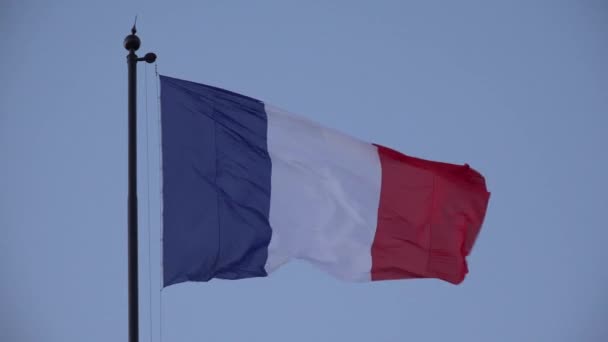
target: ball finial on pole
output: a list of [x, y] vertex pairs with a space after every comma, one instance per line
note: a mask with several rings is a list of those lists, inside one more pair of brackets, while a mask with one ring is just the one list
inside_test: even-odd
[[136, 27], [137, 19], [137, 15], [135, 18], [134, 24], [131, 30], [131, 34], [127, 36], [124, 40], [124, 48], [130, 51], [134, 51], [138, 50], [141, 44], [141, 42], [138, 36], [136, 35], [137, 31]]
[[[141, 44], [141, 42], [138, 36], [134, 33], [133, 33], [129, 35], [124, 39], [124, 48], [130, 51], [134, 51], [138, 50]], [[131, 31], [133, 32], [136, 30], [134, 29]]]

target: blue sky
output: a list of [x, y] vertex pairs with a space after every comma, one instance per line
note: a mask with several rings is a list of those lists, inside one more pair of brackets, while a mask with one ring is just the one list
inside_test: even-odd
[[153, 66], [139, 65], [141, 340], [178, 341], [608, 341], [608, 225], [604, 216], [608, 209], [608, 95], [608, 5], [603, 1], [462, 1], [458, 2], [354, 1], [7, 1], [0, 3], [0, 73], [3, 84], [0, 98], [0, 341], [119, 341], [127, 339], [126, 184], [126, 52], [121, 44], [137, 13], [143, 53], [157, 52], [159, 73], [238, 91], [295, 112], [364, 140], [391, 146], [413, 156], [456, 163], [469, 163], [485, 175], [492, 195], [485, 223], [469, 261], [471, 272], [463, 284], [456, 286], [436, 280], [413, 280], [354, 284], [338, 281], [304, 263], [291, 263], [265, 279], [179, 284], [160, 291], [158, 106]]

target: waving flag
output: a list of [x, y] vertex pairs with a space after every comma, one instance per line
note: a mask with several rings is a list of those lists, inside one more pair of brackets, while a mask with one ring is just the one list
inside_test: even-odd
[[483, 177], [470, 167], [423, 160], [402, 154], [389, 148], [364, 142], [251, 98], [221, 89], [161, 75], [161, 96], [163, 175], [163, 265], [165, 286], [186, 281], [207, 281], [213, 278], [234, 279], [265, 276], [292, 259], [304, 259], [337, 278], [353, 281], [417, 278], [436, 278], [457, 284], [464, 280], [467, 270], [466, 256], [470, 253], [483, 222], [489, 198]]

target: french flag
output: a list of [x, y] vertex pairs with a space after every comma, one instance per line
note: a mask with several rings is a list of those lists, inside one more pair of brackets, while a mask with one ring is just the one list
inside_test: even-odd
[[187, 281], [207, 281], [213, 278], [234, 279], [266, 276], [294, 258], [306, 260], [336, 278], [351, 281], [364, 281], [415, 278], [437, 278], [456, 284], [462, 282], [468, 271], [466, 261], [482, 225], [489, 199], [483, 176], [468, 166], [429, 161], [408, 156], [386, 147], [367, 143], [251, 98], [222, 89], [160, 75], [161, 102], [163, 193], [163, 270], [165, 286]]

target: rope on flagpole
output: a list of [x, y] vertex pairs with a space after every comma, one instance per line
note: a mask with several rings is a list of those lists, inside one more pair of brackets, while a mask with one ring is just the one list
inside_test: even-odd
[[147, 191], [146, 189], [147, 197], [147, 224], [148, 246], [148, 276], [149, 284], [148, 282], [149, 296], [149, 323], [150, 341], [153, 341], [152, 303], [152, 273], [151, 250], [151, 222], [150, 199], [150, 169], [149, 134], [149, 120], [148, 101], [149, 103], [148, 94], [148, 69], [146, 63], [145, 68], [145, 114], [146, 112], [145, 120], [146, 128], [145, 126], [146, 146], [146, 169]]
[[157, 108], [158, 112], [157, 129], [158, 151], [159, 175], [158, 179], [159, 183], [159, 243], [160, 265], [160, 274], [159, 279], [160, 279], [159, 302], [159, 330], [160, 342], [163, 342], [163, 298], [162, 294], [163, 286], [163, 231], [163, 186], [162, 180], [163, 176], [162, 167], [162, 141], [161, 118], [161, 104], [159, 84], [160, 82], [158, 70], [158, 63], [155, 63], [155, 74], [157, 98]]

